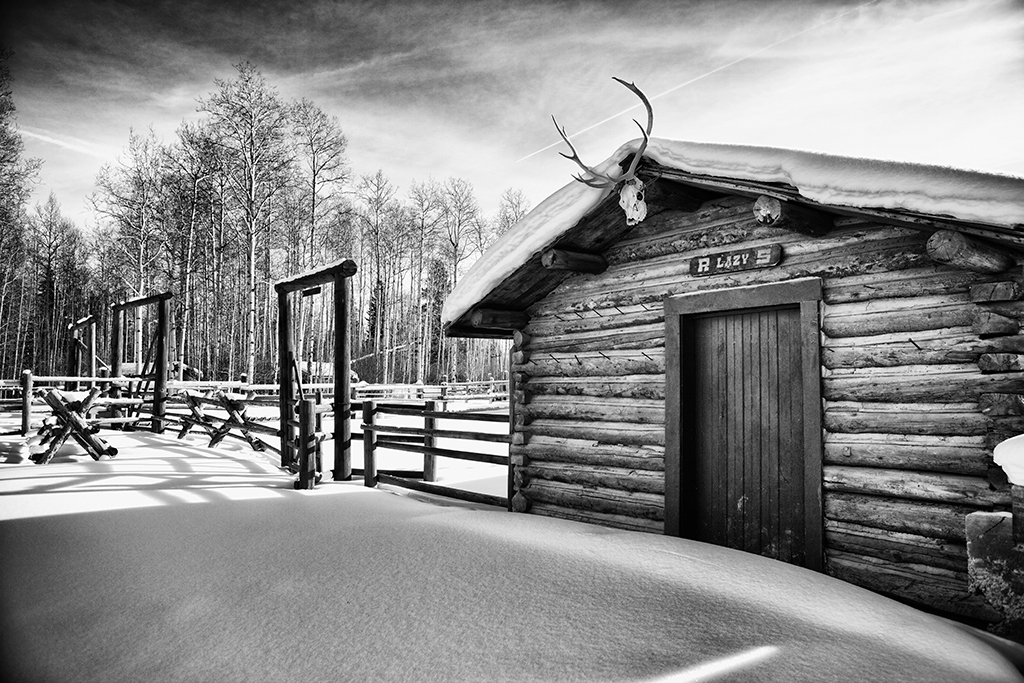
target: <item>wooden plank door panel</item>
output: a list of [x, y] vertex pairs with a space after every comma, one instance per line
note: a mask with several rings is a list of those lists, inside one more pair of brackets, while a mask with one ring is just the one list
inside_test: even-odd
[[694, 407], [696, 411], [694, 460], [697, 483], [697, 539], [802, 564], [804, 509], [802, 395], [800, 334], [800, 312], [797, 306], [696, 316], [693, 321]]
[[665, 299], [666, 353], [666, 460], [665, 533], [741, 548], [821, 571], [823, 564], [823, 528], [821, 490], [822, 442], [820, 340], [820, 310], [823, 283], [818, 277], [684, 294]]

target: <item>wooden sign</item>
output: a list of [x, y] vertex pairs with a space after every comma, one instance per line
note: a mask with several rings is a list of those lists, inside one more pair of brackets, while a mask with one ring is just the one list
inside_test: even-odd
[[780, 264], [782, 252], [781, 246], [776, 244], [765, 246], [717, 253], [699, 257], [695, 257], [690, 260], [690, 275], [696, 277], [708, 276], [717, 274], [771, 267]]

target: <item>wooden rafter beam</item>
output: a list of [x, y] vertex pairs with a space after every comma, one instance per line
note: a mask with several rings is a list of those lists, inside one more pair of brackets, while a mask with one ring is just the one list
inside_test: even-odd
[[509, 330], [520, 329], [526, 326], [530, 319], [528, 314], [522, 311], [501, 310], [478, 308], [473, 310], [470, 316], [470, 324], [475, 328], [498, 329]]
[[604, 257], [598, 254], [591, 254], [561, 249], [551, 248], [541, 253], [541, 263], [544, 268], [551, 270], [561, 270], [595, 274], [604, 272], [608, 265]]

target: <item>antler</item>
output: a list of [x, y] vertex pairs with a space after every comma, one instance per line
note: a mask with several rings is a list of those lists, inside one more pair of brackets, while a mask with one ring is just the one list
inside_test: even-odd
[[586, 178], [579, 174], [572, 176], [578, 181], [592, 187], [602, 189], [613, 187], [620, 182], [628, 181], [634, 178], [636, 169], [649, 141], [649, 136], [653, 127], [653, 112], [650, 102], [642, 92], [633, 82], [628, 83], [617, 77], [612, 78], [637, 95], [643, 103], [648, 113], [648, 121], [646, 129], [634, 119], [643, 136], [643, 142], [635, 154], [629, 168], [624, 175], [616, 179], [606, 174], [600, 173], [583, 163], [565, 131], [564, 127], [560, 127], [552, 114], [552, 119], [557, 131], [569, 147], [572, 154], [559, 153], [564, 157], [578, 164], [584, 171], [593, 177]]

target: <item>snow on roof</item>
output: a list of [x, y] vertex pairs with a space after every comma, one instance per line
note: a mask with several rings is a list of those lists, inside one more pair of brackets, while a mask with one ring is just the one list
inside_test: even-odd
[[[1024, 224], [1024, 179], [1014, 177], [928, 165], [835, 156], [825, 154], [775, 148], [690, 142], [651, 138], [644, 155], [661, 165], [706, 176], [771, 183], [784, 183], [796, 187], [802, 197], [825, 205], [910, 211], [932, 216], [949, 216], [966, 221], [1002, 226]], [[553, 243], [599, 204], [610, 193], [572, 181], [543, 201], [496, 242], [472, 267], [445, 301], [441, 321], [447, 325], [461, 317], [525, 263]], [[640, 139], [627, 142], [594, 170], [619, 178], [622, 172], [619, 162], [639, 147]]]

